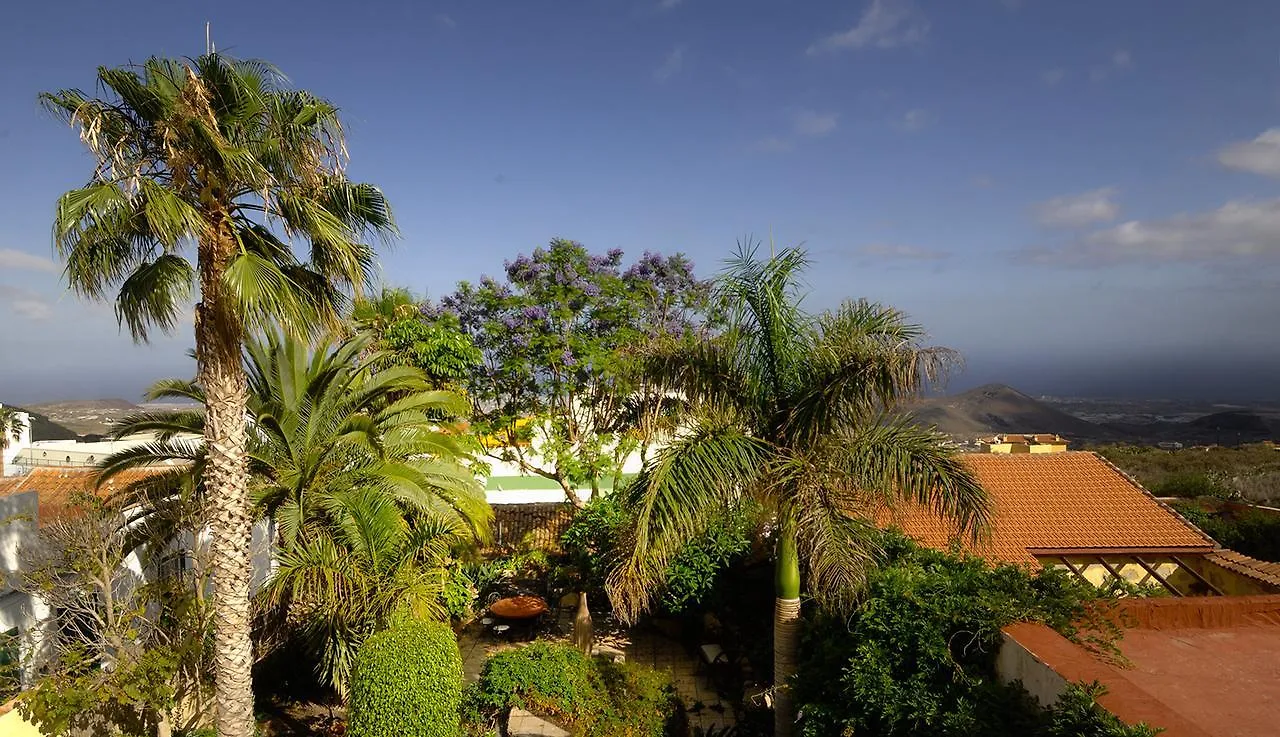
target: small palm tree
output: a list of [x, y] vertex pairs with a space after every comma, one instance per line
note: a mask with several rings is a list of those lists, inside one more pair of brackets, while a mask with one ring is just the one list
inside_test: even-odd
[[[281, 75], [267, 64], [210, 53], [191, 60], [151, 58], [140, 67], [98, 68], [102, 99], [71, 89], [41, 95], [45, 107], [75, 127], [96, 161], [87, 185], [64, 194], [58, 201], [53, 235], [72, 291], [93, 299], [114, 299], [118, 319], [142, 342], [153, 328], [171, 330], [188, 314], [193, 285], [200, 290], [195, 312], [195, 341], [200, 383], [207, 401], [205, 485], [210, 498], [214, 592], [218, 730], [223, 737], [249, 737], [253, 732], [249, 587], [251, 524], [246, 457], [246, 379], [240, 356], [243, 338], [266, 323], [279, 322], [289, 331], [304, 332], [335, 321], [342, 308], [342, 289], [366, 284], [375, 265], [370, 240], [395, 231], [388, 204], [377, 187], [349, 182], [344, 173], [346, 151], [336, 106], [309, 93], [287, 88]], [[305, 261], [294, 253], [295, 241], [310, 245]]]
[[[247, 340], [249, 441], [247, 449], [253, 499], [258, 513], [277, 522], [280, 562], [266, 589], [265, 600], [288, 611], [287, 624], [301, 626], [316, 649], [322, 681], [344, 692], [353, 650], [400, 605], [424, 615], [439, 613], [434, 604], [442, 582], [440, 566], [452, 543], [487, 538], [492, 511], [473, 472], [466, 465], [474, 440], [446, 429], [470, 409], [463, 397], [433, 389], [422, 372], [402, 365], [376, 371], [386, 357], [367, 348], [372, 337], [361, 333], [336, 345], [323, 342], [313, 349], [299, 339], [270, 332], [264, 338]], [[102, 482], [124, 471], [178, 461], [197, 476], [209, 458], [201, 441], [207, 414], [200, 411], [140, 412], [121, 421], [112, 431], [119, 437], [146, 432], [157, 434], [157, 441], [122, 451], [102, 461]], [[206, 396], [198, 382], [165, 379], [151, 388], [148, 398], [205, 402]], [[159, 511], [178, 496], [168, 496], [172, 474], [164, 474], [165, 486], [150, 482], [137, 485], [143, 506]], [[154, 528], [171, 534], [181, 530], [156, 524]]]
[[4, 472], [4, 461], [3, 452], [10, 447], [10, 443], [19, 441], [26, 428], [26, 424], [19, 411], [9, 406], [0, 405], [0, 477]]
[[609, 578], [608, 590], [618, 612], [630, 621], [646, 610], [669, 561], [685, 542], [704, 533], [710, 523], [746, 496], [765, 508], [776, 537], [776, 598], [774, 616], [775, 730], [779, 736], [791, 735], [795, 710], [787, 683], [795, 671], [803, 571], [810, 595], [824, 604], [839, 605], [856, 593], [877, 551], [875, 517], [882, 509], [901, 503], [924, 503], [972, 534], [986, 524], [988, 498], [961, 463], [941, 446], [939, 437], [892, 412], [942, 371], [954, 357], [949, 350], [921, 347], [922, 330], [892, 308], [852, 301], [816, 317], [801, 310], [796, 280], [807, 262], [803, 251], [789, 248], [766, 261], [749, 246], [741, 247], [717, 286], [732, 315], [723, 336], [683, 350], [656, 352], [646, 363], [651, 380], [687, 402], [674, 440], [652, 457], [626, 493], [637, 518], [632, 537], [624, 542], [625, 557]]

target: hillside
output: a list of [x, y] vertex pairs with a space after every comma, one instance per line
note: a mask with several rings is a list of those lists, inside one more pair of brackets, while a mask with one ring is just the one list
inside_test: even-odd
[[56, 422], [46, 415], [27, 407], [13, 405], [14, 408], [28, 413], [30, 417], [30, 427], [33, 440], [72, 440], [78, 438], [78, 433]]
[[953, 437], [970, 439], [978, 436], [1002, 433], [1056, 433], [1073, 440], [1113, 440], [1125, 437], [1123, 432], [1078, 418], [1005, 385], [989, 384], [952, 396], [928, 398], [918, 402], [910, 408], [911, 414], [921, 423], [934, 426], [940, 431]]
[[[124, 417], [139, 410], [137, 405], [122, 399], [114, 398], [90, 400], [69, 400], [31, 405], [27, 410], [39, 413], [54, 423], [71, 432], [71, 438], [77, 435], [99, 435], [107, 432], [111, 424]], [[63, 439], [38, 437], [35, 439]]]

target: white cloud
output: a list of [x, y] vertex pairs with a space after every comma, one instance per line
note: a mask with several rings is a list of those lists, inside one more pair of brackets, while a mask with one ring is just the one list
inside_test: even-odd
[[991, 176], [986, 174], [980, 174], [971, 178], [970, 182], [974, 187], [986, 189], [994, 186], [995, 182]]
[[442, 26], [451, 30], [457, 28], [457, 23], [448, 13], [438, 13], [435, 18], [437, 23]]
[[1217, 158], [1222, 165], [1230, 169], [1249, 172], [1267, 176], [1280, 177], [1280, 126], [1265, 131], [1252, 140], [1232, 143], [1220, 150]]
[[660, 82], [664, 82], [680, 72], [684, 64], [684, 59], [685, 47], [681, 46], [673, 49], [666, 54], [661, 64], [654, 72], [654, 79]]
[[845, 31], [825, 37], [811, 44], [806, 51], [811, 55], [850, 49], [875, 48], [885, 49], [918, 44], [926, 38], [930, 28], [928, 20], [914, 5], [911, 0], [870, 0], [856, 25]]
[[682, 4], [683, 0], [660, 0], [658, 6], [660, 10], [670, 10]]
[[792, 120], [794, 132], [798, 135], [809, 137], [819, 137], [824, 136], [835, 130], [838, 124], [838, 113], [819, 113], [813, 110], [803, 109], [794, 113]]
[[1054, 86], [1061, 82], [1067, 75], [1067, 70], [1060, 67], [1056, 67], [1044, 71], [1041, 75], [1041, 82], [1048, 86]]
[[787, 139], [777, 136], [769, 136], [757, 140], [752, 143], [750, 147], [752, 151], [763, 153], [781, 153], [789, 151], [794, 148], [794, 143]]
[[1116, 51], [1112, 54], [1112, 63], [1115, 68], [1120, 69], [1127, 69], [1132, 68], [1133, 64], [1131, 55], [1128, 50], [1121, 49]]
[[864, 246], [857, 250], [858, 255], [871, 258], [890, 260], [936, 261], [948, 259], [951, 254], [947, 252], [928, 249], [909, 245], [876, 243]]
[[1162, 263], [1210, 263], [1218, 266], [1262, 259], [1280, 260], [1280, 199], [1231, 201], [1209, 212], [1179, 214], [1163, 220], [1130, 221], [1094, 232], [1067, 248], [1043, 250], [1029, 254], [1038, 262], [1074, 265], [1098, 265], [1125, 262]]
[[898, 123], [898, 127], [906, 131], [918, 131], [932, 124], [934, 120], [932, 114], [925, 110], [917, 108], [907, 111]]
[[1119, 214], [1120, 207], [1114, 200], [1118, 190], [1114, 187], [1105, 187], [1081, 193], [1055, 197], [1035, 205], [1033, 209], [1041, 225], [1060, 227], [1077, 227], [1114, 220]]
[[61, 273], [61, 267], [55, 262], [45, 257], [14, 249], [0, 248], [0, 271], [32, 271], [50, 273]]

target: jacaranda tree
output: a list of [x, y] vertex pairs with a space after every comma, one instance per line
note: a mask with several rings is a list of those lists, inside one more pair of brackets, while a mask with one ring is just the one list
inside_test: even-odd
[[840, 606], [856, 594], [877, 549], [876, 514], [899, 503], [923, 503], [971, 533], [983, 527], [989, 514], [987, 495], [935, 434], [894, 413], [900, 404], [938, 376], [953, 356], [950, 351], [922, 346], [923, 331], [895, 309], [865, 302], [848, 302], [833, 311], [814, 316], [801, 309], [798, 279], [807, 262], [804, 252], [792, 248], [764, 260], [749, 246], [741, 249], [718, 282], [718, 295], [730, 312], [726, 331], [691, 347], [657, 348], [646, 361], [649, 380], [686, 400], [675, 436], [647, 464], [626, 492], [635, 517], [634, 531], [621, 542], [622, 562], [610, 575], [608, 587], [617, 612], [631, 621], [649, 607], [670, 563], [690, 539], [697, 539], [745, 498], [764, 510], [775, 537], [774, 686], [775, 732], [782, 737], [792, 734], [795, 717], [789, 682], [796, 669], [802, 574], [806, 574], [809, 595], [825, 605]]
[[245, 336], [270, 323], [301, 334], [335, 322], [345, 306], [344, 289], [368, 283], [375, 262], [370, 240], [394, 233], [392, 214], [379, 188], [349, 181], [344, 174], [347, 152], [336, 106], [310, 93], [291, 89], [271, 65], [210, 53], [194, 59], [150, 59], [140, 66], [97, 69], [101, 98], [72, 88], [42, 95], [45, 107], [76, 128], [95, 161], [87, 183], [58, 199], [53, 236], [71, 289], [84, 297], [114, 300], [117, 317], [140, 342], [154, 329], [171, 330], [189, 316], [193, 287], [199, 289], [194, 314], [198, 379], [207, 402], [204, 429], [208, 455], [204, 481], [209, 499], [215, 608], [214, 636], [219, 735], [223, 737], [249, 737], [254, 731], [249, 597], [251, 524], [246, 457], [246, 378], [240, 354]]
[[621, 249], [594, 256], [578, 243], [560, 239], [505, 264], [505, 283], [485, 276], [477, 286], [463, 281], [454, 293], [424, 307], [425, 319], [455, 321], [481, 351], [483, 361], [466, 385], [476, 407], [476, 428], [501, 440], [501, 446], [489, 450], [495, 457], [558, 483], [571, 503], [581, 503], [574, 489], [586, 487], [598, 492], [602, 480], [616, 475], [623, 461], [647, 436], [632, 432], [646, 415], [633, 406], [645, 387], [635, 359], [637, 348], [656, 342], [688, 342], [701, 328], [708, 303], [709, 284], [694, 277], [691, 263], [684, 256], [647, 253], [637, 262], [624, 269]]

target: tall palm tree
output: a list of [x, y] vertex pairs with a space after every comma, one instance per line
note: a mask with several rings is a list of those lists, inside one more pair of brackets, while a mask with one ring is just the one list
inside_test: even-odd
[[[266, 602], [288, 610], [285, 623], [303, 628], [315, 650], [323, 681], [344, 692], [353, 649], [398, 606], [407, 606], [426, 616], [439, 612], [434, 606], [442, 581], [440, 565], [452, 542], [486, 538], [492, 514], [481, 485], [466, 464], [475, 441], [447, 429], [470, 410], [465, 399], [451, 392], [434, 390], [421, 370], [402, 366], [381, 369], [386, 357], [368, 348], [372, 337], [361, 333], [335, 345], [322, 341], [314, 348], [297, 338], [270, 333], [246, 341], [249, 431], [247, 452], [251, 491], [257, 513], [276, 521], [281, 560], [266, 588]], [[128, 469], [179, 461], [197, 476], [209, 460], [204, 444], [192, 439], [203, 434], [207, 413], [199, 411], [140, 412], [122, 420], [112, 431], [117, 436], [156, 432], [158, 441], [121, 451], [104, 460], [99, 478], [105, 481]], [[206, 394], [198, 382], [165, 379], [151, 388], [148, 398], [205, 402]], [[175, 499], [155, 484], [138, 484], [142, 504], [154, 510]]]
[[[100, 99], [73, 88], [41, 95], [46, 108], [75, 127], [96, 161], [86, 186], [65, 193], [58, 202], [53, 236], [73, 292], [95, 299], [114, 299], [117, 317], [140, 342], [155, 328], [170, 331], [187, 315], [193, 285], [200, 290], [194, 318], [199, 380], [207, 399], [205, 484], [210, 497], [214, 591], [218, 731], [224, 737], [249, 737], [253, 731], [249, 583], [250, 514], [247, 483], [245, 411], [246, 379], [240, 356], [243, 337], [267, 322], [278, 321], [288, 330], [304, 332], [333, 321], [343, 305], [342, 289], [367, 284], [375, 263], [369, 239], [394, 233], [392, 216], [380, 189], [345, 178], [346, 149], [336, 106], [307, 92], [288, 89], [282, 76], [268, 64], [209, 53], [194, 59], [150, 59], [139, 67], [98, 68]], [[310, 246], [305, 261], [293, 252], [295, 242]]]
[[924, 503], [972, 534], [986, 524], [989, 504], [983, 490], [932, 433], [893, 413], [898, 404], [937, 377], [954, 357], [950, 350], [922, 347], [923, 331], [892, 308], [864, 302], [847, 302], [835, 310], [815, 316], [801, 310], [797, 280], [807, 261], [804, 252], [793, 248], [762, 260], [750, 244], [741, 247], [718, 283], [719, 295], [732, 310], [725, 334], [688, 349], [655, 353], [646, 361], [650, 378], [686, 402], [678, 433], [646, 465], [627, 491], [636, 518], [633, 536], [622, 545], [625, 555], [607, 585], [618, 613], [632, 621], [648, 607], [666, 566], [683, 543], [704, 533], [710, 523], [743, 497], [756, 500], [769, 515], [775, 537], [774, 698], [776, 735], [791, 735], [795, 711], [787, 683], [795, 671], [803, 571], [810, 596], [829, 606], [845, 603], [855, 594], [876, 554], [875, 520], [879, 512], [898, 503]]

